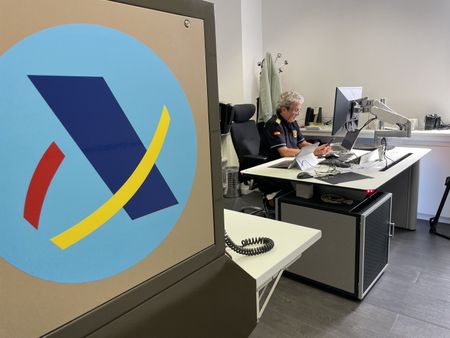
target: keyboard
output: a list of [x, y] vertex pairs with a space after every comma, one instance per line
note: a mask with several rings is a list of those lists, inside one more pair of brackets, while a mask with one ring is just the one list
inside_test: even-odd
[[338, 143], [334, 143], [332, 144], [331, 145], [331, 150], [334, 152], [346, 152], [349, 150], [345, 148], [340, 144]]
[[348, 168], [351, 166], [350, 163], [348, 163], [344, 162], [339, 159], [333, 159], [329, 158], [331, 159], [326, 159], [320, 162], [319, 164], [324, 165], [334, 166], [344, 168]]
[[338, 154], [339, 156], [338, 160], [343, 162], [347, 162], [355, 159], [358, 157], [353, 153], [347, 153], [349, 152], [345, 153]]

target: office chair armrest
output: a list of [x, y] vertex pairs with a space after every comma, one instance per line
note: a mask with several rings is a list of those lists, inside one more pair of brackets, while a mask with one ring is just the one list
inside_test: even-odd
[[265, 212], [264, 209], [256, 206], [247, 206], [240, 209], [240, 212], [247, 213], [251, 215], [257, 215], [261, 213], [262, 214], [266, 213]]
[[240, 165], [241, 170], [242, 170], [259, 165], [264, 163], [268, 161], [268, 157], [263, 155], [252, 155], [248, 154], [250, 155], [245, 155], [241, 157], [242, 163], [241, 162]]

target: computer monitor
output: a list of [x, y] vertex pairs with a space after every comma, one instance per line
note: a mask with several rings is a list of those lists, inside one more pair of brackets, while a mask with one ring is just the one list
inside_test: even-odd
[[335, 135], [345, 129], [348, 131], [352, 131], [356, 128], [357, 122], [357, 118], [353, 114], [352, 109], [354, 105], [354, 100], [362, 98], [362, 87], [336, 87], [335, 101], [333, 121], [332, 131], [332, 135]]

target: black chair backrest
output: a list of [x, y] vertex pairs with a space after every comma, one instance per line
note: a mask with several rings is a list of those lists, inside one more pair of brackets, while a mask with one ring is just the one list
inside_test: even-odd
[[231, 127], [231, 135], [234, 147], [236, 151], [238, 158], [245, 155], [259, 155], [260, 145], [260, 136], [255, 121], [251, 119], [255, 112], [255, 105], [251, 104], [238, 104], [240, 105], [233, 105], [234, 115], [233, 123]]
[[270, 154], [270, 147], [269, 143], [265, 134], [265, 130], [264, 128], [265, 124], [264, 122], [261, 122], [257, 123], [257, 128], [259, 133], [260, 139], [260, 148], [259, 150], [260, 154], [266, 155], [266, 156]]

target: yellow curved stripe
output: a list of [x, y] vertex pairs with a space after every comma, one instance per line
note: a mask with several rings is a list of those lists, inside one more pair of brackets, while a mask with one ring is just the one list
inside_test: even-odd
[[155, 134], [146, 152], [140, 162], [131, 175], [116, 193], [101, 206], [91, 214], [75, 225], [56, 236], [50, 240], [63, 250], [76, 243], [99, 228], [119, 211], [134, 195], [143, 183], [149, 174], [162, 148], [168, 129], [170, 122], [170, 117], [166, 107], [164, 105], [161, 115]]

